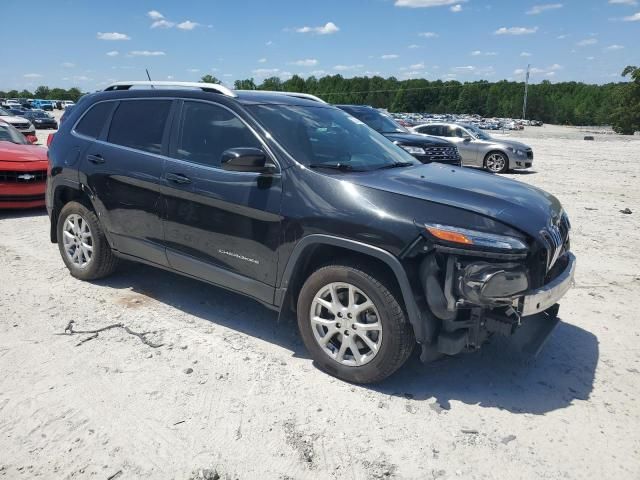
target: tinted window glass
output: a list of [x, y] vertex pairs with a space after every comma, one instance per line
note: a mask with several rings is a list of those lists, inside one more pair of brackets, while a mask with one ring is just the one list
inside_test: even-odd
[[162, 138], [171, 105], [171, 100], [132, 100], [120, 102], [113, 116], [109, 131], [108, 142], [157, 154], [162, 152]]
[[253, 147], [260, 148], [261, 144], [249, 128], [233, 114], [224, 108], [210, 104], [198, 102], [190, 102], [186, 101], [183, 107], [181, 115], [182, 119], [175, 157], [182, 159], [209, 166], [220, 167], [222, 153], [227, 149], [239, 147]]
[[93, 138], [98, 138], [106, 119], [114, 106], [114, 102], [103, 102], [97, 104], [90, 108], [88, 112], [84, 115], [74, 130], [81, 134]]

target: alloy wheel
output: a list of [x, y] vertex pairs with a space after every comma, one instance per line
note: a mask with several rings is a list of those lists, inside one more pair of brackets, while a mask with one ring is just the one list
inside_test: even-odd
[[311, 304], [310, 315], [310, 321], [314, 337], [324, 353], [337, 362], [346, 366], [361, 366], [371, 361], [378, 353], [381, 347], [383, 334], [382, 323], [375, 305], [363, 291], [350, 283], [331, 283], [321, 288], [315, 295]]
[[493, 153], [487, 157], [486, 161], [486, 165], [487, 169], [494, 173], [498, 173], [504, 170], [505, 164], [505, 160], [503, 155], [497, 153]]
[[71, 214], [66, 218], [63, 228], [63, 244], [65, 253], [70, 262], [75, 266], [79, 268], [85, 268], [91, 263], [93, 252], [93, 239], [91, 230], [88, 223], [84, 218], [77, 214]]

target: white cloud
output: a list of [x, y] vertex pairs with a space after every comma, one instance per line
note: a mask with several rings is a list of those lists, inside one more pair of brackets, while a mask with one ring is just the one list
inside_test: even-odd
[[595, 60], [595, 57], [594, 56], [590, 56], [585, 58], [587, 59], [585, 60], [591, 61]]
[[200, 25], [199, 23], [190, 21], [191, 20], [186, 20], [186, 21], [179, 23], [176, 25], [178, 29], [184, 30], [188, 30], [188, 31], [192, 30]]
[[277, 74], [280, 70], [277, 68], [258, 68], [260, 69], [255, 69], [251, 72], [255, 75], [259, 77], [264, 77], [273, 75]]
[[559, 3], [555, 3], [553, 4], [548, 4], [534, 5], [531, 9], [526, 12], [527, 15], [537, 15], [544, 12], [545, 11], [559, 9], [563, 7], [563, 4]]
[[598, 40], [594, 38], [589, 38], [580, 41], [575, 44], [580, 47], [582, 47], [597, 44], [598, 42]]
[[314, 70], [310, 72], [309, 71], [310, 75], [317, 76], [325, 75], [328, 73], [324, 70]]
[[604, 50], [608, 51], [612, 51], [624, 49], [624, 46], [616, 44], [614, 44], [605, 48]]
[[407, 47], [407, 48], [411, 49], [415, 49], [419, 48], [419, 45], [415, 44], [412, 44]]
[[270, 40], [265, 43], [266, 46], [270, 46], [273, 45], [273, 41]]
[[70, 62], [63, 62], [61, 65], [62, 67], [67, 68], [72, 68], [76, 66], [74, 63]]
[[563, 34], [556, 37], [556, 38], [560, 40], [565, 39], [570, 35], [567, 34]]
[[460, 66], [452, 68], [454, 69], [454, 70], [462, 72], [473, 72], [476, 68], [473, 66]]
[[306, 26], [294, 29], [297, 33], [311, 33], [321, 35], [326, 35], [335, 33], [340, 30], [336, 24], [332, 22], [327, 22], [324, 26], [312, 27]]
[[640, 12], [638, 12], [634, 14], [633, 15], [624, 17], [623, 20], [624, 21], [640, 21]]
[[152, 23], [151, 28], [172, 28], [175, 24], [176, 23], [163, 19], [159, 20], [157, 20]]
[[162, 14], [156, 10], [152, 10], [148, 12], [147, 11], [147, 16], [153, 20], [160, 20], [165, 18], [163, 14]]
[[608, 3], [610, 4], [629, 5], [631, 6], [636, 5], [638, 4], [637, 0], [609, 0]]
[[563, 66], [558, 64], [554, 64], [550, 66], [549, 65], [548, 70], [556, 71], [559, 70], [563, 68]]
[[517, 76], [517, 75], [521, 75], [525, 73], [525, 70], [523, 69], [517, 69], [515, 70], [514, 70], [513, 74]]
[[[396, 0], [394, 4], [397, 7], [420, 8], [427, 8], [434, 7], [447, 6], [461, 3], [461, 0], [400, 0]], [[463, 2], [467, 0], [462, 0]]]
[[530, 28], [524, 27], [502, 27], [495, 31], [494, 34], [499, 35], [523, 35], [536, 33], [538, 30], [538, 26]]
[[265, 63], [267, 62], [267, 58], [260, 58], [258, 61], [258, 63]]
[[521, 52], [520, 56], [523, 57], [530, 57], [532, 54], [528, 52], [524, 51], [522, 52]]
[[130, 57], [131, 56], [164, 56], [166, 52], [162, 51], [158, 51], [140, 50], [136, 50], [129, 52]]
[[200, 69], [195, 68], [191, 68], [187, 70], [188, 72], [192, 73], [196, 73], [200, 72]]
[[119, 55], [119, 51], [114, 50], [106, 53], [106, 55], [112, 57], [117, 56]]
[[461, 4], [457, 4], [450, 7], [450, 11], [454, 13], [458, 13], [462, 11], [462, 6]]
[[336, 65], [332, 68], [337, 71], [342, 71], [355, 70], [360, 69], [364, 67], [365, 66], [361, 64], [358, 64], [354, 65]]
[[471, 54], [473, 56], [496, 56], [497, 54], [497, 52], [489, 51], [490, 52], [485, 52], [478, 50], [474, 50], [476, 51], [472, 51]]
[[410, 65], [409, 69], [410, 68], [412, 70], [421, 70], [425, 68], [425, 64], [422, 62], [419, 63]]
[[41, 74], [35, 73], [28, 73], [23, 75], [24, 78], [41, 78], [42, 76]]
[[132, 39], [127, 35], [122, 33], [114, 32], [98, 32], [97, 35], [97, 39], [102, 40], [113, 41], [128, 40]]
[[299, 60], [292, 62], [290, 62], [292, 65], [308, 67], [314, 66], [318, 64], [318, 60], [316, 59], [301, 59], [303, 60]]
[[434, 38], [438, 37], [438, 34], [434, 32], [422, 32], [417, 34], [421, 37], [428, 38]]
[[396, 54], [384, 54], [383, 56], [382, 54], [380, 58], [384, 60], [388, 60], [397, 59], [399, 56]]

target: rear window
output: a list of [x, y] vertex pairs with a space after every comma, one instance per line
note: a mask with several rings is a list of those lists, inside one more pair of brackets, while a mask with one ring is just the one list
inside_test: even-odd
[[161, 153], [162, 149], [161, 141], [171, 105], [171, 100], [130, 100], [128, 101], [121, 101], [113, 116], [107, 140], [111, 143], [157, 154]]
[[74, 130], [83, 135], [93, 138], [98, 138], [101, 131], [108, 116], [113, 108], [114, 104], [113, 102], [104, 102], [93, 105], [89, 110], [82, 118]]

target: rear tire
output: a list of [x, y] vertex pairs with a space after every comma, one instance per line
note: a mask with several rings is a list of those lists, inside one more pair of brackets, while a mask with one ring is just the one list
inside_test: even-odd
[[318, 368], [338, 378], [355, 383], [373, 383], [382, 381], [402, 366], [410, 355], [415, 345], [415, 339], [397, 295], [385, 283], [363, 268], [355, 265], [334, 264], [317, 269], [306, 281], [299, 294], [297, 305], [298, 326], [303, 340]]
[[58, 246], [63, 260], [73, 277], [83, 280], [95, 280], [108, 276], [115, 270], [118, 264], [118, 259], [113, 253], [104, 234], [102, 227], [95, 213], [79, 202], [69, 202], [63, 207], [58, 216], [57, 229]]

